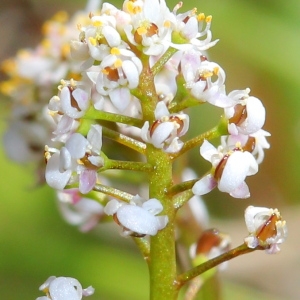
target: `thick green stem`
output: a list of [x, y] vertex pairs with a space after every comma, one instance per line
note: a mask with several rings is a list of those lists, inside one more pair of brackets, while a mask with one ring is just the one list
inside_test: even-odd
[[172, 184], [172, 164], [168, 154], [164, 153], [161, 149], [157, 149], [149, 145], [148, 158], [148, 162], [154, 166], [154, 171], [150, 174], [149, 179], [150, 198], [156, 198], [160, 200], [164, 208], [162, 214], [167, 215], [169, 219], [168, 225], [162, 230], [158, 232], [155, 236], [151, 237], [150, 246], [151, 249], [149, 270], [150, 272], [150, 300], [167, 300], [177, 299], [178, 290], [174, 284], [176, 277], [175, 235], [174, 226], [175, 211], [171, 197], [167, 195], [166, 191]]
[[[158, 232], [156, 235], [151, 237], [150, 242], [150, 260], [149, 264], [150, 282], [150, 300], [170, 300], [177, 299], [178, 291], [176, 286], [174, 285], [176, 277], [175, 233], [174, 226], [175, 210], [173, 206], [172, 197], [167, 194], [167, 190], [172, 186], [172, 162], [170, 156], [161, 149], [158, 149], [149, 143], [146, 148], [146, 152], [147, 162], [153, 166], [153, 171], [149, 173], [149, 198], [155, 198], [159, 200], [164, 208], [161, 214], [168, 216], [168, 223], [166, 227]], [[153, 73], [146, 64], [141, 75], [139, 88], [134, 92], [138, 95], [141, 102], [144, 120], [148, 120], [149, 122], [153, 122], [155, 117], [154, 113], [158, 99], [154, 84], [154, 78]], [[158, 66], [157, 71], [160, 67]]]

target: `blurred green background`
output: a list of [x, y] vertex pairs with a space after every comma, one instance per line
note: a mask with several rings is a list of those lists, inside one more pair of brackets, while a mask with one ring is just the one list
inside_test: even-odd
[[[245, 207], [251, 205], [278, 207], [288, 222], [289, 236], [279, 255], [268, 256], [263, 253], [255, 253], [231, 262], [227, 270], [221, 274], [224, 290], [222, 299], [299, 299], [300, 262], [299, 249], [300, 245], [298, 232], [300, 211], [298, 206], [300, 190], [299, 177], [300, 113], [300, 50], [300, 1], [294, 0], [285, 1], [257, 0], [204, 0], [200, 1], [185, 1], [182, 12], [197, 6], [199, 12], [213, 15], [212, 31], [214, 39], [220, 39], [219, 43], [209, 51], [210, 59], [220, 64], [226, 72], [227, 91], [251, 87], [251, 93], [262, 100], [267, 110], [267, 119], [264, 128], [273, 135], [268, 139], [271, 145], [257, 175], [246, 179], [251, 191], [251, 199], [237, 200], [215, 191], [205, 198], [212, 217], [211, 224], [232, 234], [234, 247], [241, 242], [246, 233], [242, 218]], [[0, 212], [0, 299], [34, 299], [42, 294], [37, 289], [50, 275], [75, 277], [86, 287], [93, 284], [97, 293], [88, 299], [148, 299], [148, 278], [146, 265], [130, 239], [124, 239], [119, 236], [117, 228], [104, 225], [85, 235], [63, 222], [57, 210], [53, 191], [46, 187], [35, 188], [32, 166], [20, 166], [8, 160], [1, 149]], [[2, 0], [0, 4], [0, 37], [1, 43], [0, 60], [13, 56], [18, 48], [34, 47], [40, 38], [40, 25], [58, 10], [65, 9], [71, 13], [85, 6], [85, 1], [31, 0]], [[210, 127], [210, 120], [217, 120], [221, 112], [204, 105], [198, 113], [197, 121], [192, 120], [192, 126]], [[9, 114], [7, 102], [3, 99], [0, 103], [1, 113], [1, 134], [6, 130], [5, 120]], [[171, 1], [167, 4], [172, 8], [176, 3]], [[120, 2], [112, 1], [116, 6], [120, 7]], [[199, 174], [203, 173], [199, 163]], [[209, 121], [204, 118], [209, 113]]]

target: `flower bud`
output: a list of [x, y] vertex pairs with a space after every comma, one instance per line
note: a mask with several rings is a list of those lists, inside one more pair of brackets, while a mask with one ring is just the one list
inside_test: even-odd
[[280, 213], [277, 209], [271, 209], [263, 207], [259, 207], [249, 206], [245, 211], [245, 220], [247, 228], [249, 232], [249, 236], [245, 238], [245, 242], [249, 248], [261, 247], [265, 249], [267, 253], [272, 254], [276, 253], [280, 251], [279, 244], [283, 243], [287, 236], [287, 230], [286, 221], [282, 220]]

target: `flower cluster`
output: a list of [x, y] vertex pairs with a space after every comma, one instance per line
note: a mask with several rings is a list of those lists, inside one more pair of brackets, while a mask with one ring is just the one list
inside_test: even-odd
[[49, 143], [53, 130], [59, 130], [48, 113], [47, 106], [55, 88], [60, 80], [69, 76], [77, 79], [81, 78], [79, 65], [70, 57], [70, 40], [77, 37], [76, 23], [81, 22], [86, 22], [89, 20], [87, 15], [89, 11], [97, 9], [99, 2], [98, 0], [90, 0], [85, 10], [79, 11], [70, 19], [65, 11], [58, 12], [53, 18], [44, 23], [42, 30], [43, 38], [39, 45], [33, 49], [23, 49], [18, 52], [16, 56], [3, 62], [0, 69], [7, 75], [8, 79], [0, 83], [0, 92], [10, 98], [12, 102], [12, 113], [9, 120], [9, 127], [4, 137], [4, 147], [7, 154], [12, 160], [21, 163], [33, 162], [37, 164], [38, 181], [43, 183], [44, 179], [42, 175], [44, 167], [44, 159], [42, 154], [45, 144]]
[[[1, 90], [14, 99], [13, 122], [5, 137], [5, 144], [12, 157], [27, 162], [44, 144], [45, 179], [49, 186], [56, 190], [60, 209], [65, 219], [83, 231], [90, 230], [103, 220], [112, 220], [120, 226], [123, 236], [132, 236], [140, 247], [145, 258], [151, 257], [150, 264], [154, 263], [156, 270], [161, 262], [157, 254], [164, 253], [164, 261], [175, 260], [175, 238], [184, 240], [183, 235], [189, 235], [177, 216], [179, 209], [184, 209], [198, 227], [204, 230], [207, 222], [206, 209], [200, 197], [215, 188], [236, 198], [247, 198], [251, 194], [245, 180], [258, 172], [259, 164], [264, 160], [264, 150], [270, 147], [266, 138], [271, 134], [262, 129], [265, 122], [265, 109], [260, 100], [250, 94], [250, 89], [226, 91], [225, 83], [226, 75], [222, 67], [208, 58], [206, 51], [219, 41], [212, 39], [211, 27], [212, 17], [199, 13], [194, 9], [180, 14], [181, 1], [171, 11], [163, 0], [125, 0], [121, 10], [106, 2], [98, 9], [98, 1], [90, 0], [84, 18], [79, 13], [68, 23], [55, 19], [45, 24], [45, 40], [37, 49], [18, 55], [16, 59], [6, 62], [4, 66], [11, 79], [1, 85]], [[286, 226], [277, 210], [250, 207], [246, 211], [246, 224], [250, 234], [243, 245], [246, 249], [266, 249], [268, 253], [276, 253], [286, 236]], [[216, 230], [203, 232], [191, 256], [191, 265], [211, 263], [210, 268], [223, 257], [229, 252], [230, 239]], [[48, 295], [38, 299], [81, 299], [81, 295], [91, 295], [92, 289], [83, 290], [76, 279], [50, 277], [41, 288]], [[192, 137], [193, 133], [189, 132], [190, 119], [187, 108], [209, 104], [224, 111], [218, 125], [210, 130]], [[173, 169], [174, 160], [196, 147], [200, 147], [200, 155], [212, 165], [203, 177], [198, 178], [183, 165], [179, 176]], [[174, 279], [177, 274], [150, 281], [154, 284], [171, 278], [170, 286], [175, 290]], [[190, 275], [184, 274], [178, 280], [181, 287]], [[215, 147], [209, 140], [220, 138], [219, 146]], [[57, 93], [53, 95], [53, 85], [59, 82]], [[175, 269], [165, 270], [165, 264], [161, 269], [167, 274]], [[152, 256], [148, 239], [155, 250]], [[75, 22], [79, 31], [74, 34]], [[64, 296], [57, 296], [60, 288]], [[183, 241], [188, 247], [193, 243]], [[173, 233], [182, 225], [183, 229]], [[166, 298], [176, 298], [167, 294]], [[124, 176], [126, 171], [132, 175]]]

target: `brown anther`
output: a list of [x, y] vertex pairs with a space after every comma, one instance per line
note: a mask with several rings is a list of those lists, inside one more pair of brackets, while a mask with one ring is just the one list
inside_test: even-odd
[[256, 233], [256, 237], [260, 240], [262, 241], [266, 241], [269, 238], [273, 237], [277, 235], [276, 223], [280, 220], [276, 214], [274, 212], [269, 218]]
[[75, 87], [68, 86], [68, 88], [70, 92], [71, 95], [70, 100], [71, 103], [70, 103], [72, 107], [77, 109], [78, 111], [82, 111], [81, 110], [77, 102], [73, 96], [72, 93], [75, 89], [73, 88]]
[[233, 123], [237, 125], [239, 125], [243, 123], [246, 119], [247, 117], [247, 113], [246, 106], [245, 106], [241, 104], [236, 104], [234, 108], [235, 111], [233, 117], [232, 117], [229, 119], [229, 123]]
[[105, 73], [107, 77], [110, 81], [118, 81], [119, 79], [119, 77], [118, 70], [110, 67], [105, 67], [107, 68], [104, 68]]
[[230, 155], [231, 154], [226, 154], [221, 160], [215, 170], [214, 177], [217, 180], [219, 180], [222, 176], [223, 171], [226, 165], [228, 159]]
[[30, 144], [29, 145], [29, 149], [33, 151], [33, 152], [40, 153], [42, 152], [43, 148], [41, 145], [37, 145], [37, 144], [32, 143]]
[[201, 62], [206, 61], [208, 60], [206, 56], [205, 55], [201, 55], [200, 58], [200, 60]]
[[113, 220], [120, 226], [122, 226], [117, 217], [117, 216], [116, 212], [114, 215], [113, 213]]
[[179, 125], [179, 129], [178, 127], [177, 131], [178, 136], [182, 130], [184, 126], [184, 123], [182, 119], [181, 119], [177, 116], [170, 116], [169, 121], [174, 122], [175, 122]]
[[152, 125], [150, 129], [150, 136], [151, 138], [153, 134], [156, 129], [162, 122], [160, 120], [156, 120]]
[[141, 44], [142, 42], [142, 34], [140, 32], [146, 33], [145, 34], [146, 37], [151, 37], [156, 34], [158, 33], [158, 26], [153, 23], [151, 23], [149, 27], [145, 28], [142, 27], [138, 28], [137, 29], [134, 34], [134, 39], [136, 43]]
[[190, 16], [186, 16], [183, 20], [184, 23], [186, 24], [190, 18]]
[[199, 239], [198, 239], [196, 247], [196, 255], [201, 254], [206, 254], [210, 252], [213, 247], [218, 247], [221, 241], [221, 238], [217, 229], [213, 228], [214, 229], [209, 229], [204, 231]]
[[166, 95], [162, 93], [158, 94], [158, 99], [159, 101], [163, 101], [166, 97]]
[[79, 39], [81, 41], [79, 42], [86, 43], [85, 32], [83, 31], [81, 31], [79, 35]]
[[245, 145], [242, 147], [243, 151], [247, 151], [251, 153], [254, 151], [256, 143], [256, 139], [253, 137], [249, 136], [247, 141]]
[[88, 157], [92, 155], [90, 155], [86, 153], [84, 157], [80, 159], [80, 160], [86, 168], [87, 168], [91, 170], [96, 170], [96, 172], [99, 168], [99, 166], [94, 166], [96, 165], [92, 164], [88, 158]]

